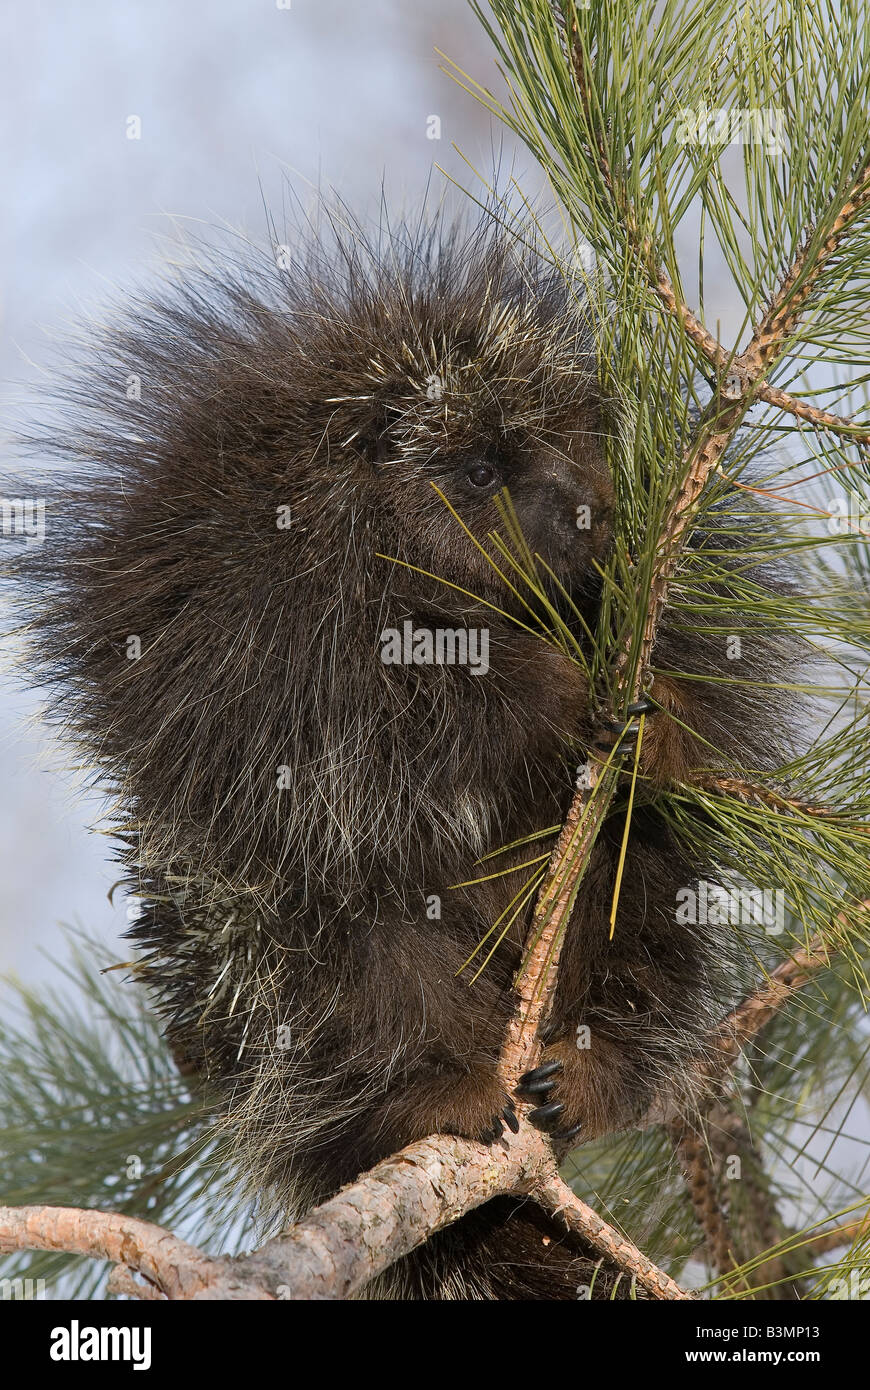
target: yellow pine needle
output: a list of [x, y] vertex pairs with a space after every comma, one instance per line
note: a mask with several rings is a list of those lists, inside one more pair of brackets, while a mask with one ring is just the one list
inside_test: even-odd
[[434, 482], [430, 480], [430, 486], [477, 549], [513, 595], [528, 607], [519, 592], [509, 580], [483, 546], [477, 539], [444, 494]]
[[627, 849], [640, 756], [646, 716], [642, 714], [640, 718], [639, 730], [624, 830], [616, 876], [610, 919], [610, 939], [612, 939], [615, 931], [615, 924]]
[[499, 934], [483, 963], [473, 978], [472, 983], [476, 980], [510, 928], [519, 913], [535, 891], [546, 872], [546, 868], [542, 867], [527, 879], [472, 951], [470, 955], [454, 974], [458, 976], [467, 969], [492, 935], [497, 932], [500, 925], [515, 906], [519, 904], [507, 923]]
[[529, 881], [528, 890], [516, 907], [499, 934], [498, 938], [491, 948], [473, 976], [470, 983], [474, 984], [483, 972], [500, 944], [504, 939], [519, 916], [534, 896], [537, 889], [545, 874], [545, 869], [542, 869], [537, 877]]
[[557, 824], [519, 838], [481, 856], [475, 863], [483, 864], [492, 859], [513, 849], [526, 845], [543, 838], [557, 835], [561, 827]]
[[525, 861], [510, 868], [498, 870], [491, 874], [449, 885], [449, 890], [452, 891], [474, 886], [517, 872], [522, 869], [535, 866], [541, 863], [548, 862], [550, 857], [549, 852], [528, 861]]

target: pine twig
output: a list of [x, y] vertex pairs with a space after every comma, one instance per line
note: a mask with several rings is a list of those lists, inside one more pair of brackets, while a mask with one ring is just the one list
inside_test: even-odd
[[753, 333], [751, 342], [739, 360], [741, 366], [751, 378], [760, 377], [776, 361], [784, 344], [794, 331], [807, 300], [823, 269], [837, 251], [851, 222], [870, 202], [870, 161], [864, 162], [832, 221], [831, 230], [814, 255], [810, 255], [813, 239], [813, 232], [808, 229], [803, 243], [792, 265], [782, 280], [780, 288]]
[[123, 1265], [115, 1265], [112, 1270], [107, 1281], [106, 1292], [108, 1296], [123, 1296], [143, 1301], [165, 1301], [165, 1296], [159, 1288], [148, 1282], [142, 1282], [137, 1279], [129, 1268]]
[[[802, 309], [822, 268], [835, 253], [850, 222], [870, 200], [870, 166], [866, 165], [859, 172], [833, 222], [831, 230], [811, 264], [808, 257], [813, 236], [808, 232], [796, 258], [764, 316], [755, 327], [750, 344], [742, 355], [730, 354], [707, 329], [678, 294], [649, 237], [641, 229], [626, 190], [610, 164], [602, 132], [595, 133], [593, 157], [618, 216], [653, 291], [668, 314], [674, 318], [705, 360], [721, 374], [734, 375], [741, 383], [741, 396], [750, 385], [752, 396], [813, 425], [862, 444], [870, 444], [870, 427], [806, 403], [763, 379], [797, 323]], [[576, 40], [571, 46], [574, 77], [590, 130], [595, 126], [582, 46]]]
[[712, 1160], [701, 1129], [695, 1124], [689, 1122], [670, 1125], [667, 1130], [682, 1170], [697, 1223], [704, 1237], [707, 1257], [716, 1272], [723, 1272], [735, 1264], [733, 1235], [720, 1203]]
[[547, 875], [538, 895], [527, 940], [526, 955], [515, 982], [518, 1003], [509, 1025], [498, 1068], [509, 1090], [513, 1090], [521, 1074], [534, 1066], [540, 1046], [540, 1032], [547, 1015], [555, 989], [564, 932], [591, 849], [607, 811], [613, 774], [601, 764], [590, 761], [589, 787], [577, 791], [552, 853]]
[[[676, 319], [683, 331], [709, 364], [726, 376], [732, 369], [734, 357], [704, 326], [677, 294], [669, 277], [655, 256], [652, 244], [647, 237], [637, 241], [637, 249], [651, 285], [664, 308]], [[759, 380], [754, 387], [754, 397], [820, 430], [824, 430], [859, 444], [870, 444], [870, 427], [807, 402], [764, 380]]]
[[[711, 1038], [709, 1050], [689, 1078], [682, 1098], [667, 1100], [651, 1107], [641, 1126], [663, 1122], [681, 1162], [695, 1213], [714, 1268], [720, 1276], [759, 1253], [738, 1251], [733, 1223], [726, 1219], [716, 1178], [715, 1165], [703, 1137], [711, 1111], [718, 1111], [718, 1124], [723, 1131], [738, 1126], [738, 1142], [743, 1139], [744, 1159], [751, 1156], [751, 1142], [740, 1119], [720, 1103], [722, 1089], [744, 1047], [821, 968], [829, 964], [829, 946], [821, 936], [814, 937], [807, 949], [799, 948], [730, 1013]], [[759, 1190], [757, 1180], [751, 1195], [764, 1249], [776, 1246], [780, 1238], [778, 1214], [765, 1187]], [[753, 1270], [752, 1287], [779, 1287], [795, 1274], [783, 1256], [775, 1255]]]
[[606, 1223], [565, 1184], [557, 1172], [552, 1171], [533, 1193], [550, 1212], [561, 1219], [569, 1230], [581, 1236], [615, 1264], [635, 1278], [640, 1286], [654, 1298], [671, 1301], [686, 1301], [696, 1296], [683, 1289], [629, 1241]]
[[810, 816], [820, 819], [836, 819], [840, 813], [828, 806], [785, 795], [770, 788], [738, 778], [717, 774], [700, 776], [692, 785], [703, 790], [735, 798], [747, 804], [760, 804], [776, 809]]
[[[733, 1104], [720, 1102], [711, 1107], [707, 1115], [696, 1115], [669, 1127], [669, 1134], [681, 1163], [698, 1224], [705, 1236], [706, 1254], [712, 1268], [733, 1292], [736, 1287], [773, 1299], [793, 1299], [799, 1296], [799, 1281], [806, 1272], [793, 1247], [787, 1246], [788, 1233], [781, 1216], [766, 1173], [744, 1119]], [[739, 1163], [740, 1204], [733, 1200], [738, 1184], [738, 1174], [727, 1174], [727, 1164], [736, 1158]], [[752, 1267], [737, 1274], [733, 1272], [746, 1264]]]
[[810, 1252], [814, 1258], [835, 1251], [866, 1237], [870, 1234], [870, 1220], [866, 1218], [847, 1223], [821, 1232], [809, 1238]]

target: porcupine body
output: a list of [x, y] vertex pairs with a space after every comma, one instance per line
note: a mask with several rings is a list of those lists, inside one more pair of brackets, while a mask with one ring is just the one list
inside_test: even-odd
[[[525, 614], [443, 499], [486, 550], [498, 492], [506, 487], [530, 550], [541, 554], [591, 626], [599, 603], [597, 572], [611, 541], [613, 493], [601, 443], [607, 415], [599, 398], [593, 337], [561, 275], [516, 252], [500, 231], [450, 232], [436, 225], [417, 235], [398, 232], [372, 247], [354, 230], [289, 266], [202, 269], [157, 301], [137, 304], [99, 346], [69, 405], [73, 424], [53, 442], [66, 464], [49, 494], [46, 544], [29, 550], [21, 575], [56, 713], [117, 797], [122, 861], [143, 912], [132, 933], [176, 1056], [219, 1089], [242, 1169], [270, 1205], [295, 1216], [401, 1146], [438, 1130], [493, 1141], [511, 1108], [495, 1072], [531, 903], [481, 973], [461, 968], [515, 896], [538, 845], [509, 851], [497, 864], [516, 871], [476, 883], [481, 856], [562, 821], [589, 744], [595, 702], [578, 663], [513, 620]], [[685, 859], [651, 804], [636, 808], [614, 935], [608, 922], [623, 817], [617, 809], [604, 827], [569, 926], [543, 1060], [562, 1063], [546, 1102], [563, 1106], [549, 1128], [593, 1137], [637, 1119], [658, 1089], [673, 1084], [728, 1000], [727, 945], [715, 928], [676, 922], [676, 892], [706, 871]], [[392, 1295], [431, 1298], [573, 1298], [593, 1263], [531, 1206], [502, 1199], [470, 1215], [391, 1272]], [[694, 758], [688, 724], [724, 754], [762, 764], [771, 726], [753, 694], [660, 680], [645, 742], [652, 779], [679, 778]], [[385, 631], [465, 630], [489, 634], [486, 665], [383, 661]], [[656, 653], [666, 670], [722, 671], [723, 639], [665, 630]], [[614, 1283], [605, 1267], [594, 1290], [607, 1297]], [[577, 1047], [577, 1026], [588, 1025], [592, 1046]], [[577, 527], [578, 506], [590, 507], [591, 527]]]

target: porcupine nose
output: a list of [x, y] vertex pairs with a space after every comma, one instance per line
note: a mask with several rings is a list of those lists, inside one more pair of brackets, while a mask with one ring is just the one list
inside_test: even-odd
[[606, 555], [612, 531], [613, 492], [609, 477], [604, 469], [590, 468], [559, 460], [548, 469], [546, 500], [540, 533], [540, 552], [563, 582], [567, 583], [588, 573], [594, 561], [600, 562]]

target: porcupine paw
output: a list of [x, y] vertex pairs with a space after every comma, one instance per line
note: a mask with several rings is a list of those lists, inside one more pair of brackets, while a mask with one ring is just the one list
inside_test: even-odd
[[514, 1133], [519, 1132], [519, 1120], [516, 1113], [514, 1100], [508, 1100], [499, 1112], [494, 1116], [484, 1130], [475, 1137], [484, 1144], [491, 1144], [503, 1136], [506, 1126]]
[[625, 1045], [604, 1035], [593, 1027], [591, 1031], [591, 1045], [579, 1046], [579, 1030], [549, 1043], [544, 1050], [541, 1064], [522, 1076], [515, 1091], [516, 1096], [534, 1107], [527, 1117], [532, 1125], [548, 1135], [557, 1145], [566, 1146], [582, 1132], [584, 1142], [599, 1137], [638, 1117], [650, 1102], [642, 1079], [628, 1064]]
[[534, 1103], [534, 1107], [527, 1116], [530, 1123], [558, 1143], [565, 1143], [576, 1137], [583, 1128], [583, 1121], [576, 1118], [566, 1100], [561, 1098], [560, 1080], [564, 1071], [563, 1061], [554, 1059], [547, 1061], [522, 1075], [514, 1093], [521, 1100]]
[[491, 1145], [504, 1135], [506, 1128], [517, 1134], [519, 1126], [514, 1099], [504, 1090], [492, 1066], [479, 1066], [460, 1073], [423, 1077], [399, 1096], [393, 1098], [394, 1111], [393, 1122], [402, 1144], [433, 1133], [450, 1134]]
[[513, 1098], [504, 1088], [492, 1065], [481, 1063], [451, 1082], [443, 1100], [439, 1134], [460, 1134], [465, 1138], [473, 1138], [482, 1144], [495, 1144], [507, 1128], [517, 1134], [520, 1126]]
[[427, 1133], [448, 1134], [490, 1145], [503, 1137], [506, 1128], [517, 1134], [520, 1126], [514, 1102], [509, 1099], [497, 1113], [487, 1116], [485, 1120], [476, 1124], [448, 1117], [423, 1126]]
[[516, 1134], [520, 1129], [513, 1098], [502, 1088], [498, 1079], [487, 1069], [476, 1069], [466, 1075], [458, 1085], [454, 1084], [446, 1098], [445, 1112], [439, 1126], [439, 1132], [455, 1133], [488, 1144], [494, 1143], [504, 1135], [506, 1127]]

